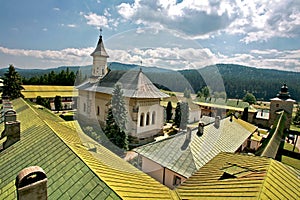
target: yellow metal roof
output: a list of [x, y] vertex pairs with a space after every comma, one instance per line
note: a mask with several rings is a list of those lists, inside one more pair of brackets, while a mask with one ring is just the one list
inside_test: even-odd
[[[17, 163], [31, 163], [45, 168], [49, 181], [49, 199], [56, 199], [59, 197], [63, 199], [68, 198], [65, 194], [82, 199], [88, 196], [93, 199], [117, 198], [126, 199], [137, 199], [141, 198], [154, 199], [178, 199], [176, 192], [171, 190], [128, 163], [101, 145], [91, 140], [96, 148], [96, 152], [91, 152], [82, 141], [82, 131], [76, 122], [71, 123], [65, 122], [60, 118], [45, 109], [40, 109], [27, 103], [21, 99], [13, 101], [14, 107], [18, 113], [18, 118], [21, 122], [21, 140], [13, 145], [10, 149], [4, 150], [0, 155], [0, 166], [2, 166], [5, 178], [0, 175], [0, 197], [4, 197], [13, 200], [15, 188], [13, 183], [18, 171], [24, 166]], [[9, 174], [6, 174], [8, 166], [16, 166], [14, 171], [9, 170]], [[73, 177], [78, 177], [70, 184], [64, 183]], [[93, 188], [97, 189], [96, 197], [91, 196], [93, 192]], [[94, 181], [92, 185], [85, 182], [90, 179]], [[88, 175], [89, 179], [84, 179], [80, 180], [80, 178]], [[15, 156], [22, 157], [22, 160], [14, 159]], [[102, 188], [94, 187], [93, 184], [97, 184]], [[66, 191], [66, 193], [57, 193], [60, 191]], [[55, 182], [57, 176], [60, 181]], [[86, 186], [78, 187], [82, 184], [86, 184]], [[78, 192], [83, 196], [76, 196]], [[69, 169], [78, 169], [78, 172]], [[7, 187], [11, 193], [6, 192]], [[75, 184], [74, 188], [70, 187]], [[79, 170], [84, 168], [84, 171]], [[76, 172], [75, 175], [72, 171]]]
[[[213, 159], [203, 167], [189, 179], [182, 184], [177, 190], [181, 199], [197, 199], [201, 198], [205, 199], [228, 198], [257, 199], [299, 199], [300, 195], [299, 186], [300, 188], [299, 172], [279, 162], [269, 158], [227, 153], [220, 153]], [[231, 167], [229, 176], [228, 173], [225, 169]]]
[[[218, 108], [222, 109], [231, 110], [242, 112], [244, 111], [244, 108], [234, 107], [233, 106], [221, 105], [209, 103], [201, 102], [193, 102], [196, 104], [201, 106], [205, 106], [214, 108]], [[248, 113], [249, 112], [256, 112], [256, 109], [252, 108], [254, 107], [249, 107]]]
[[43, 98], [54, 98], [55, 96], [68, 97], [77, 97], [78, 95], [78, 90], [73, 86], [62, 86], [42, 85], [22, 85], [24, 89], [24, 90], [21, 91], [24, 96], [25, 99], [30, 98], [37, 98], [35, 97], [40, 96]]

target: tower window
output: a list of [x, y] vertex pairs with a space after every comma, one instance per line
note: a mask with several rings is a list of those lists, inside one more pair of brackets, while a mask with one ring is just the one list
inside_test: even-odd
[[279, 107], [279, 104], [276, 104], [276, 107]]
[[97, 113], [98, 117], [100, 114], [100, 108], [101, 107], [97, 106]]
[[140, 117], [140, 125], [141, 127], [144, 126], [144, 113], [142, 113]]
[[148, 111], [146, 118], [146, 125], [149, 125], [150, 121], [150, 113]]
[[155, 124], [155, 113], [156, 115], [155, 111], [153, 111], [152, 116], [152, 125]]

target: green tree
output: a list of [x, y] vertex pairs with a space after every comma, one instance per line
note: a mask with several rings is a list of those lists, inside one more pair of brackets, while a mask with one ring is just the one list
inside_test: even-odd
[[189, 115], [189, 107], [187, 102], [178, 102], [176, 107], [175, 112], [174, 125], [181, 129], [186, 129], [188, 121]]
[[187, 98], [191, 98], [191, 90], [186, 88], [184, 91], [184, 97]]
[[248, 102], [250, 104], [255, 104], [256, 103], [256, 99], [254, 95], [251, 93], [247, 92], [243, 98], [243, 99], [244, 102]]
[[62, 105], [61, 96], [55, 96], [54, 102], [55, 110], [58, 111], [62, 110]]
[[125, 149], [123, 150], [128, 150], [128, 135], [126, 129], [127, 117], [126, 119], [127, 113], [123, 96], [123, 93], [121, 89], [121, 85], [120, 84], [116, 84], [113, 91], [111, 102], [111, 108], [109, 108], [109, 109], [106, 121], [106, 126], [104, 130], [105, 133], [112, 143], [113, 143], [120, 148]]
[[11, 100], [12, 99], [15, 99], [21, 97], [23, 98], [24, 97], [22, 93], [21, 94], [21, 90], [23, 90], [21, 78], [17, 71], [15, 69], [13, 65], [10, 65], [7, 72], [4, 74], [3, 83], [3, 91], [2, 96], [9, 96]]
[[166, 108], [166, 121], [170, 121], [172, 118], [173, 113], [172, 112], [172, 105], [171, 101], [169, 101]]
[[296, 124], [300, 124], [300, 106], [298, 103], [297, 107], [296, 114], [293, 120], [294, 123]]

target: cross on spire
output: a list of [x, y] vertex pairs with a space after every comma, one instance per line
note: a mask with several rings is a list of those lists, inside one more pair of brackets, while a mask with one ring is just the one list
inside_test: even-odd
[[100, 36], [102, 36], [102, 30], [101, 26], [99, 30], [100, 32]]

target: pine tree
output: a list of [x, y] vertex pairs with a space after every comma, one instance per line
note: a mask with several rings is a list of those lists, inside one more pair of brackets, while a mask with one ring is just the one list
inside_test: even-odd
[[54, 102], [55, 110], [58, 111], [62, 110], [62, 105], [61, 96], [55, 96]]
[[181, 117], [180, 128], [182, 129], [186, 129], [187, 127], [188, 120], [189, 116], [189, 107], [187, 102], [181, 102], [180, 109], [181, 107]]
[[104, 131], [107, 136], [110, 140], [112, 142], [117, 146], [125, 150], [128, 150], [128, 137], [126, 129], [127, 118], [126, 117], [127, 113], [123, 96], [123, 93], [121, 89], [121, 85], [117, 84], [116, 84], [114, 89], [113, 91], [111, 103], [111, 108], [109, 109], [106, 121], [106, 126]]
[[174, 125], [181, 129], [186, 129], [187, 127], [188, 120], [189, 116], [189, 107], [187, 102], [178, 102], [176, 107], [175, 112]]
[[172, 112], [172, 105], [171, 101], [169, 101], [166, 108], [166, 121], [170, 121], [172, 118], [173, 113]]
[[3, 91], [2, 96], [9, 96], [11, 100], [12, 99], [15, 99], [21, 97], [23, 98], [24, 97], [22, 93], [21, 94], [21, 90], [23, 90], [21, 78], [18, 72], [16, 72], [14, 66], [12, 65], [10, 65], [8, 71], [4, 74]]
[[181, 117], [181, 113], [180, 102], [177, 102], [177, 105], [175, 109], [175, 110], [174, 125], [178, 127], [180, 126]]

